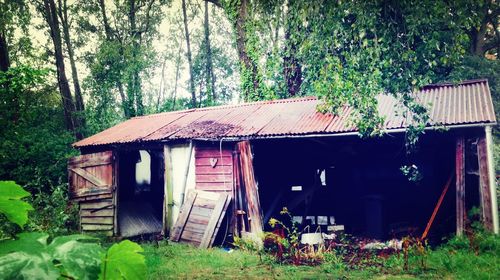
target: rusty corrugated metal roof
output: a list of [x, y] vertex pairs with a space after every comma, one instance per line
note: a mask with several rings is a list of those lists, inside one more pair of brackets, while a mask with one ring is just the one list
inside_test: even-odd
[[[316, 108], [321, 101], [313, 97], [300, 98], [257, 102], [196, 109], [163, 113], [133, 118], [92, 136], [75, 143], [74, 147], [78, 147], [147, 141], [202, 138], [207, 139], [219, 139], [224, 137], [261, 138], [275, 136], [318, 134], [333, 134], [357, 131], [350, 119], [352, 109], [348, 107], [341, 108], [338, 115], [318, 113]], [[417, 100], [427, 107], [431, 118], [429, 126], [468, 124], [491, 124], [496, 122], [490, 91], [486, 80], [476, 80], [461, 83], [456, 85], [450, 84], [432, 85], [425, 87], [414, 95]], [[385, 117], [385, 128], [389, 130], [407, 127], [407, 122], [403, 114], [403, 108], [393, 96], [381, 95], [377, 99], [380, 114]]]

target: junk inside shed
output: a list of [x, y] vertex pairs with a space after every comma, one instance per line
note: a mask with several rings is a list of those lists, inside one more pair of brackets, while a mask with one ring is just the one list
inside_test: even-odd
[[[268, 222], [271, 217], [281, 219], [280, 210], [285, 206], [294, 215], [293, 219], [303, 226], [309, 225], [320, 226], [325, 233], [329, 226], [340, 225], [344, 227], [346, 233], [382, 240], [412, 234], [417, 237], [423, 232], [443, 189], [451, 174], [455, 175], [455, 137], [448, 134], [430, 133], [421, 139], [418, 151], [409, 158], [406, 152], [403, 135], [393, 135], [377, 139], [360, 139], [356, 137], [318, 138], [254, 141], [254, 164], [259, 183], [259, 190], [265, 225], [269, 227]], [[456, 223], [454, 180], [444, 199], [432, 227], [430, 237], [439, 240], [455, 231]], [[479, 206], [478, 177], [472, 172], [468, 172], [466, 203], [468, 210], [472, 205]], [[409, 164], [415, 164], [423, 178], [415, 182], [410, 181], [399, 168]], [[473, 155], [466, 168], [474, 171], [474, 158], [477, 165], [477, 155]], [[472, 150], [473, 143], [469, 140], [467, 147]]]
[[119, 170], [118, 174], [119, 178], [118, 201], [118, 223], [120, 235], [124, 237], [136, 236], [141, 234], [158, 233], [162, 231], [163, 227], [162, 218], [163, 212], [164, 186], [163, 150], [134, 150], [132, 151], [120, 151], [118, 156], [119, 160]]

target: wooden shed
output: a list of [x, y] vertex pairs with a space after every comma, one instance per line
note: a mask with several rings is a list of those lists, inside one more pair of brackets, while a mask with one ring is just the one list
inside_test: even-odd
[[[347, 232], [382, 239], [409, 229], [423, 233], [431, 215], [435, 220], [431, 235], [441, 236], [454, 232], [461, 234], [466, 222], [466, 212], [474, 206], [480, 207], [482, 220], [486, 228], [498, 233], [498, 217], [492, 149], [491, 128], [497, 124], [487, 80], [477, 80], [454, 84], [431, 85], [415, 93], [415, 99], [427, 107], [430, 118], [416, 154], [407, 155], [404, 148], [405, 130], [409, 123], [402, 113], [404, 109], [392, 96], [380, 95], [378, 99], [379, 113], [385, 117], [385, 136], [373, 139], [361, 139], [350, 121], [351, 109], [347, 106], [337, 115], [319, 113], [316, 109], [320, 101], [313, 97], [257, 102], [163, 113], [133, 118], [74, 144], [83, 154], [68, 161], [70, 196], [80, 205], [81, 231], [98, 231], [111, 235], [123, 236], [162, 233], [174, 240], [180, 240], [205, 247], [228, 235], [257, 234], [266, 228], [267, 221], [272, 217], [277, 217], [282, 207], [288, 207], [297, 221], [324, 227], [341, 224]], [[401, 166], [415, 163], [422, 177], [414, 183], [401, 173]], [[440, 210], [434, 213], [439, 200]]]

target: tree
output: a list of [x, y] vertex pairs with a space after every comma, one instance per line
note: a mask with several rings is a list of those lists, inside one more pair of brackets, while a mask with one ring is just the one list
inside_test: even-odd
[[68, 80], [66, 76], [64, 58], [62, 47], [62, 41], [60, 33], [60, 28], [56, 6], [53, 0], [44, 0], [43, 3], [42, 12], [50, 30], [50, 34], [54, 48], [54, 55], [57, 73], [57, 77], [59, 89], [61, 96], [64, 111], [66, 128], [74, 133], [77, 139], [82, 139], [83, 137], [80, 125], [75, 118], [76, 109], [70, 89]]
[[215, 90], [215, 77], [213, 69], [212, 52], [211, 48], [210, 35], [209, 11], [208, 0], [203, 1], [205, 5], [204, 21], [204, 48], [206, 52], [206, 74], [205, 72], [206, 79], [206, 83], [208, 99], [211, 100], [212, 104], [216, 102], [217, 98]]
[[83, 113], [84, 111], [84, 104], [78, 75], [78, 71], [76, 65], [74, 50], [70, 34], [70, 20], [68, 14], [68, 7], [67, 0], [58, 0], [58, 8], [57, 10], [63, 33], [63, 36], [70, 63], [73, 83], [75, 95], [75, 104], [76, 110], [80, 119], [83, 127], [84, 125]]
[[182, 4], [183, 22], [184, 30], [186, 45], [187, 53], [186, 51], [186, 56], [188, 61], [189, 73], [190, 76], [189, 81], [189, 90], [191, 94], [191, 104], [192, 108], [196, 108], [196, 94], [195, 90], [194, 81], [192, 57], [190, 39], [190, 35], [188, 26], [188, 22], [186, 6], [186, 0], [182, 0]]
[[[91, 21], [85, 21], [82, 27], [86, 29], [89, 34], [93, 34], [98, 30], [97, 50], [88, 54], [87, 64], [92, 74], [86, 80], [86, 84], [89, 88], [90, 100], [96, 110], [88, 110], [88, 113], [97, 117], [102, 116], [106, 120], [105, 128], [118, 119], [114, 105], [119, 104], [126, 119], [146, 112], [143, 89], [143, 79], [149, 77], [151, 68], [155, 65], [156, 57], [152, 42], [158, 33], [157, 29], [162, 19], [162, 7], [169, 1], [159, 0], [133, 0], [109, 2], [98, 0], [89, 4], [88, 17], [97, 16], [98, 25]], [[92, 126], [98, 129], [103, 126], [93, 121]]]

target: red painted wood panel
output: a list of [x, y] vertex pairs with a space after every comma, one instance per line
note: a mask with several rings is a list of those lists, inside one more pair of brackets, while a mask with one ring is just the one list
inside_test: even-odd
[[202, 144], [204, 143], [196, 145], [195, 150], [195, 171], [196, 189], [212, 192], [224, 192], [230, 194], [233, 188], [233, 146], [223, 146], [221, 151], [219, 145]]

